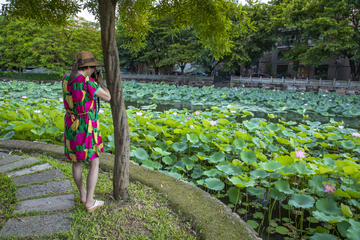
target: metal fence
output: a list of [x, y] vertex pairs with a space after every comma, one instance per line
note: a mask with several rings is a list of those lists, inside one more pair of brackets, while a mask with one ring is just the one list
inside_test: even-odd
[[342, 80], [333, 80], [311, 79], [300, 79], [292, 78], [294, 79], [276, 78], [265, 78], [259, 77], [261, 78], [243, 77], [231, 76], [231, 80], [229, 80], [233, 83], [253, 83], [276, 84], [294, 85], [305, 86], [317, 86], [334, 87], [349, 88], [351, 87], [360, 88], [360, 81]]

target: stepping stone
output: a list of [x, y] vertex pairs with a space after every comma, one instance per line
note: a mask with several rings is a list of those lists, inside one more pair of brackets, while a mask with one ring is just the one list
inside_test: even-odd
[[39, 159], [33, 158], [28, 158], [26, 159], [12, 163], [0, 166], [0, 172], [4, 172], [21, 166], [27, 165], [33, 163], [35, 163], [39, 161]]
[[6, 153], [0, 152], [0, 158], [2, 158], [6, 156], [8, 156], [8, 154]]
[[26, 174], [35, 173], [33, 172], [49, 169], [53, 168], [51, 167], [53, 166], [48, 163], [44, 163], [46, 164], [35, 165], [29, 168], [27, 168], [11, 172], [7, 173], [7, 174], [9, 177], [25, 175]]
[[24, 217], [20, 218], [24, 221], [19, 220], [18, 218], [14, 218], [10, 219], [6, 222], [4, 227], [0, 230], [0, 237], [2, 233], [6, 237], [24, 237], [35, 236], [48, 235], [57, 233], [62, 232], [69, 232], [71, 224], [70, 213], [60, 213], [62, 214], [43, 215]]
[[73, 190], [70, 181], [66, 180], [59, 180], [61, 181], [50, 182], [42, 184], [31, 185], [29, 186], [19, 188], [15, 195], [19, 199], [27, 199], [25, 198], [40, 196], [52, 193], [58, 193]]
[[58, 169], [53, 169], [55, 170], [46, 171], [38, 173], [36, 173], [24, 176], [17, 177], [12, 179], [12, 181], [19, 185], [22, 184], [29, 184], [41, 181], [42, 182], [49, 180], [53, 180], [56, 178], [64, 178], [64, 174]]
[[0, 158], [0, 165], [6, 164], [8, 163], [22, 159], [24, 158], [22, 156], [12, 155], [14, 156], [9, 156], [4, 158]]
[[14, 213], [22, 213], [38, 211], [44, 211], [46, 212], [51, 211], [62, 210], [67, 209], [73, 206], [74, 206], [75, 201], [74, 200], [74, 194], [68, 194], [66, 195], [62, 195], [50, 197], [36, 199], [21, 201], [16, 207]]

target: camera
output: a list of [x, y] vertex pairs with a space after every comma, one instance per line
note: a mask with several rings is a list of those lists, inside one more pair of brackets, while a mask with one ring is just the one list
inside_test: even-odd
[[96, 68], [95, 69], [95, 70], [90, 77], [97, 81], [98, 79], [99, 73], [100, 75], [100, 70]]

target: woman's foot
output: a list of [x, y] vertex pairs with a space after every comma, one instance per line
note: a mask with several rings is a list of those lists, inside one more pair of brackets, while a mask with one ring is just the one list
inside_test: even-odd
[[80, 194], [80, 197], [79, 198], [81, 203], [85, 203], [86, 201], [86, 191], [84, 195]]
[[85, 207], [88, 213], [92, 212], [98, 208], [104, 205], [104, 202], [102, 201], [94, 200], [94, 204], [90, 207], [86, 207], [86, 204]]

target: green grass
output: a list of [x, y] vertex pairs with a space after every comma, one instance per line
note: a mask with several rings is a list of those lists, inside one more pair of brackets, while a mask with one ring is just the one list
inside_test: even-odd
[[[79, 202], [79, 194], [72, 178], [71, 163], [56, 160], [46, 155], [33, 156], [38, 158], [42, 161], [47, 162], [60, 169], [64, 174], [66, 179], [69, 179], [73, 185], [75, 197], [75, 206], [69, 210], [56, 212], [71, 212], [72, 225], [69, 233], [60, 233], [41, 237], [56, 239], [161, 239], [200, 239], [193, 224], [171, 208], [167, 197], [147, 186], [137, 181], [130, 182], [129, 191], [130, 196], [128, 201], [115, 201], [112, 195], [112, 173], [100, 170], [97, 185], [95, 191], [95, 199], [97, 199], [105, 201], [105, 205], [92, 213], [87, 213], [84, 205]], [[7, 183], [7, 191], [2, 191], [1, 194], [7, 193], [6, 197], [1, 196], [0, 204], [4, 199], [13, 200], [4, 204], [8, 207], [7, 215], [10, 216], [17, 201], [14, 195], [15, 188], [10, 178], [1, 175], [1, 179], [0, 186], [2, 190]], [[83, 177], [85, 181], [88, 171], [87, 164], [83, 164]], [[3, 220], [0, 224], [1, 228], [9, 217], [4, 217], [0, 216]], [[44, 214], [43, 212], [36, 212], [27, 215], [35, 215]], [[15, 217], [26, 217], [26, 214], [17, 215], [16, 213]]]
[[16, 189], [15, 185], [10, 178], [6, 176], [2, 173], [0, 173], [0, 229], [2, 228], [11, 215], [18, 200], [15, 196]]

